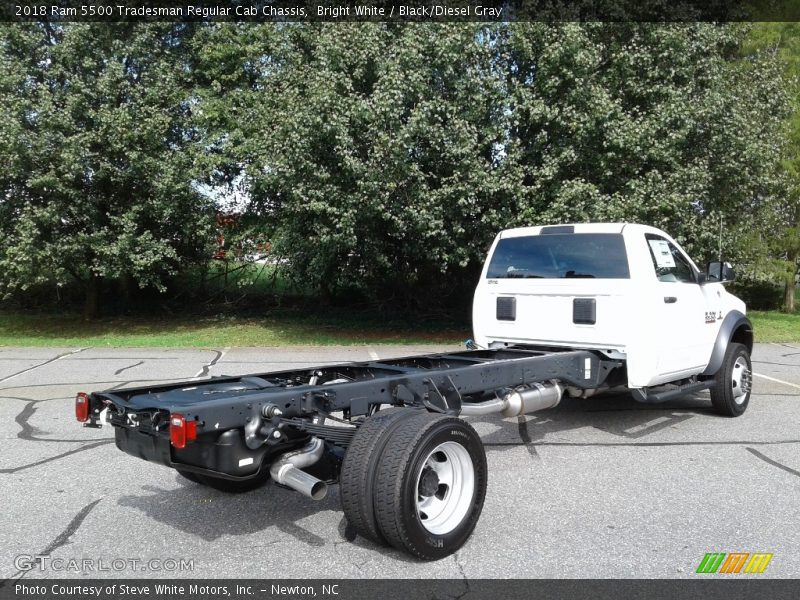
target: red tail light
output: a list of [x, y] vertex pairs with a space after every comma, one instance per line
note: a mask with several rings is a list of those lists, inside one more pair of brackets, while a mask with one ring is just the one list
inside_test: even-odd
[[83, 392], [77, 394], [75, 401], [75, 413], [76, 419], [80, 422], [85, 422], [89, 420], [89, 414], [90, 406], [89, 395]]
[[193, 420], [187, 421], [183, 415], [174, 412], [170, 417], [170, 441], [173, 446], [178, 449], [184, 448], [188, 442], [195, 440], [197, 435], [197, 422]]

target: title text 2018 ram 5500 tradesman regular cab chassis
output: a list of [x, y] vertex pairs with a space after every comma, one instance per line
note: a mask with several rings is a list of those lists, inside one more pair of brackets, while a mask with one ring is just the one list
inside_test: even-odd
[[232, 492], [253, 490], [269, 479], [317, 500], [325, 496], [328, 484], [339, 482], [342, 507], [351, 526], [365, 538], [397, 548], [423, 559], [439, 559], [456, 551], [468, 539], [481, 513], [487, 486], [487, 465], [481, 439], [463, 417], [497, 413], [510, 417], [557, 406], [563, 394], [587, 397], [612, 388], [627, 387], [639, 402], [659, 402], [708, 388], [714, 408], [722, 415], [739, 416], [746, 410], [750, 396], [753, 334], [743, 303], [721, 285], [734, 277], [729, 265], [714, 262], [702, 273], [674, 240], [656, 228], [631, 224], [582, 224], [521, 228], [500, 232], [492, 245], [473, 299], [474, 350], [204, 380], [77, 395], [76, 418], [90, 427], [108, 421], [114, 428], [117, 447], [135, 456], [174, 468], [191, 481]]

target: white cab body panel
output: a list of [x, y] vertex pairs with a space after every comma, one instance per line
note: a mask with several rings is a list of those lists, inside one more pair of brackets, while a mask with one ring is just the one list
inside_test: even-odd
[[[733, 310], [745, 311], [744, 303], [726, 291], [721, 283], [698, 283], [695, 278], [700, 271], [675, 241], [663, 231], [649, 226], [619, 223], [519, 228], [500, 232], [492, 245], [475, 292], [473, 307], [473, 322], [475, 342], [485, 348], [506, 344], [525, 344], [598, 350], [626, 361], [629, 387], [638, 388], [674, 381], [701, 373], [708, 364], [724, 315]], [[594, 307], [594, 322], [584, 322], [581, 310], [588, 304]], [[512, 306], [514, 319], [504, 313]], [[574, 264], [588, 272], [575, 271]]]

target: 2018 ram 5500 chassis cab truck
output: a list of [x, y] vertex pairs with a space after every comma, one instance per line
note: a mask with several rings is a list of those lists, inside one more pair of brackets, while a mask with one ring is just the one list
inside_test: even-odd
[[87, 426], [113, 425], [117, 448], [140, 458], [168, 466], [194, 482], [232, 492], [253, 490], [269, 479], [317, 500], [325, 496], [328, 484], [339, 482], [343, 512], [357, 533], [377, 543], [389, 544], [422, 559], [438, 559], [453, 553], [467, 541], [481, 513], [487, 486], [487, 465], [481, 439], [463, 417], [498, 413], [508, 418], [556, 406], [564, 394], [588, 397], [612, 388], [627, 387], [639, 402], [658, 402], [708, 388], [714, 408], [724, 416], [743, 414], [750, 399], [752, 332], [743, 304], [721, 285], [734, 277], [728, 264], [712, 263], [702, 272], [671, 237], [656, 228], [631, 224], [575, 224], [514, 229], [501, 232], [492, 245], [473, 299], [474, 350], [181, 382], [157, 386], [77, 394], [76, 417]]

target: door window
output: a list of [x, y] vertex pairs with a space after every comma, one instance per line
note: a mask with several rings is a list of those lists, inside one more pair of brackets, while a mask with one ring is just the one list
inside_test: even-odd
[[689, 261], [675, 245], [660, 236], [652, 234], [646, 234], [647, 241], [657, 278], [663, 282], [681, 282], [696, 283], [696, 275]]

